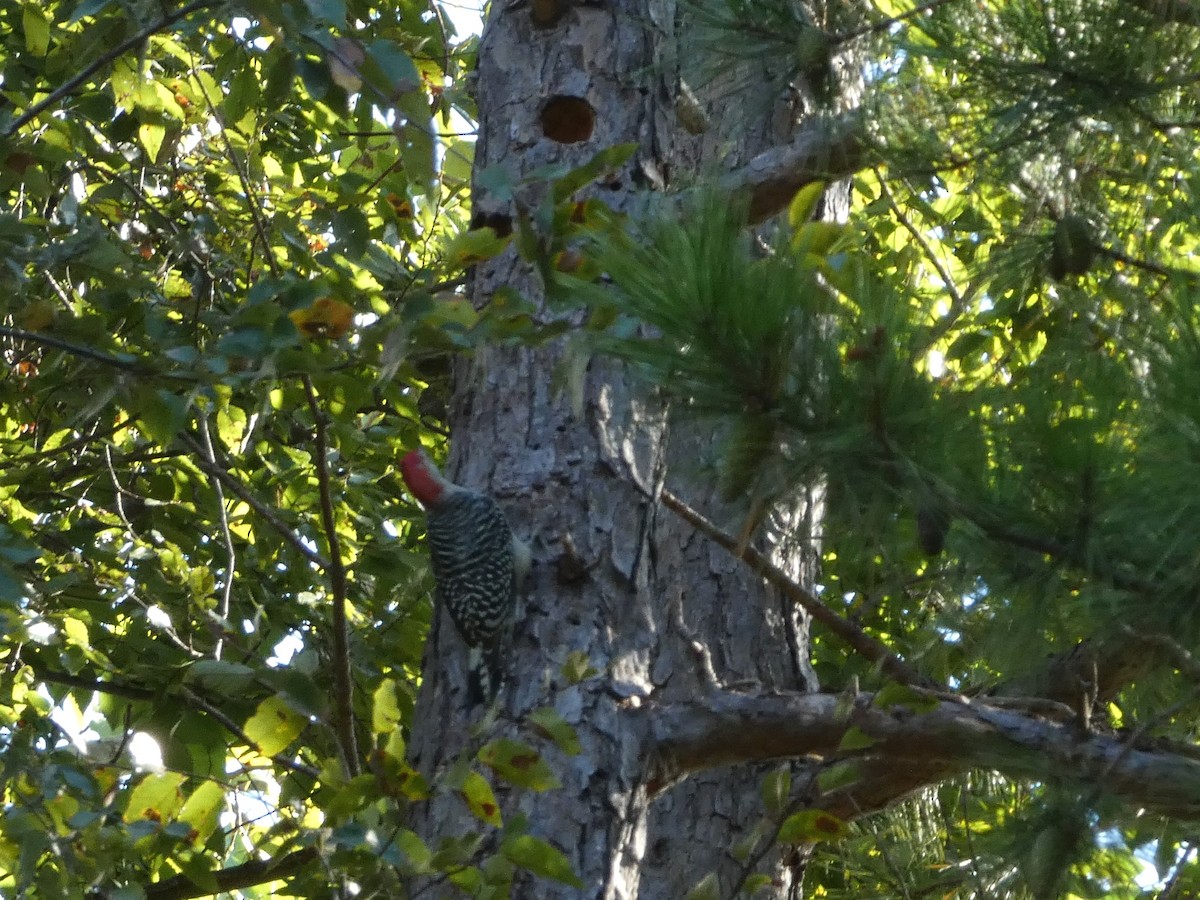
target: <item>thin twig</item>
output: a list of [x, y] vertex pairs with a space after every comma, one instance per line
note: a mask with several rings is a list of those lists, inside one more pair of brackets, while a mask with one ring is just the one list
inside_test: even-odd
[[248, 171], [239, 157], [227, 135], [227, 127], [220, 105], [210, 96], [203, 82], [198, 80], [197, 84], [207, 103], [209, 112], [217, 123], [227, 159], [236, 173], [247, 200], [245, 207], [249, 214], [264, 252], [264, 258], [274, 277], [279, 277], [280, 273], [278, 264], [271, 252], [271, 246], [266, 224], [262, 218], [256, 190], [251, 182]]
[[862, 36], [887, 30], [903, 21], [928, 12], [952, 0], [930, 0], [894, 17], [890, 17], [883, 21], [869, 24], [849, 32], [835, 36], [835, 42], [840, 43], [855, 39]]
[[[185, 686], [180, 693], [189, 703], [211, 717], [236, 738], [257, 753], [261, 753], [259, 746], [240, 726], [219, 709]], [[302, 763], [298, 763], [281, 754], [268, 757], [277, 765], [288, 770], [315, 778], [320, 776], [319, 770]]]
[[[236, 551], [232, 538], [224, 492], [220, 479], [212, 478], [213, 487], [218, 501], [219, 519], [228, 560], [223, 587], [220, 615], [223, 621], [228, 621], [231, 605], [232, 586], [236, 564]], [[200, 414], [198, 419], [203, 445], [209, 463], [216, 469], [217, 462], [206, 414]], [[213, 650], [213, 659], [221, 659], [224, 637], [218, 637]]]
[[[881, 195], [903, 227], [907, 230], [936, 271], [944, 286], [951, 300], [950, 307], [939, 326], [933, 330], [935, 336], [928, 342], [929, 346], [945, 334], [966, 308], [966, 297], [959, 292], [951, 274], [942, 263], [927, 240], [924, 234], [919, 231], [902, 209], [892, 193], [882, 170], [877, 166], [874, 170], [880, 189]], [[926, 348], [922, 347], [919, 352]]]
[[279, 516], [278, 512], [267, 505], [219, 465], [209, 463], [203, 448], [195, 438], [186, 433], [180, 433], [179, 438], [193, 453], [192, 461], [205, 473], [218, 480], [233, 493], [245, 502], [294, 548], [312, 563], [327, 571], [331, 563], [302, 537], [294, 532]]
[[[39, 680], [82, 690], [87, 690], [136, 701], [152, 701], [164, 699], [180, 699], [187, 705], [210, 717], [241, 742], [258, 752], [257, 744], [231, 719], [222, 711], [191, 689], [184, 686], [177, 693], [173, 691], [160, 691], [120, 681], [95, 678], [46, 669], [37, 658], [25, 660]], [[315, 778], [319, 776], [319, 771], [311, 767], [278, 754], [269, 758], [277, 765], [294, 772]]]
[[[738, 557], [752, 569], [858, 653], [879, 666], [883, 672], [900, 682], [916, 686], [933, 687], [933, 683], [912, 668], [883, 644], [867, 634], [860, 628], [839, 615], [808, 590], [794, 581], [754, 547], [745, 547]], [[710, 539], [732, 553], [737, 550], [738, 541], [670, 492], [664, 490], [661, 495], [663, 504]]]
[[[129, 425], [134, 419], [130, 416], [124, 416], [111, 425], [107, 425], [102, 429], [97, 427], [98, 421], [92, 423], [94, 429], [91, 433], [58, 445], [50, 450], [40, 450], [30, 454], [18, 457], [14, 455], [8, 458], [13, 462], [19, 462], [25, 465], [56, 456], [72, 453], [76, 450], [85, 448], [90, 444], [107, 438]], [[9, 441], [4, 443], [17, 443]]]
[[729, 900], [734, 900], [740, 895], [748, 879], [769, 851], [778, 846], [778, 838], [786, 821], [803, 807], [812, 802], [811, 792], [816, 776], [810, 773], [803, 788], [797, 789], [795, 793], [776, 815], [769, 834], [765, 834], [755, 848], [746, 858], [742, 864], [732, 887], [727, 896]]
[[353, 692], [346, 611], [347, 595], [346, 573], [340, 550], [328, 463], [327, 421], [310, 377], [304, 374], [303, 382], [309, 406], [315, 425], [315, 445], [314, 462], [318, 481], [322, 518], [329, 548], [330, 559], [329, 572], [332, 597], [333, 664], [334, 670], [334, 713], [335, 725], [347, 775], [354, 778], [360, 770], [352, 706]]
[[5, 326], [0, 326], [0, 336], [29, 342], [61, 350], [75, 356], [101, 363], [108, 366], [133, 373], [145, 374], [150, 371], [148, 367], [136, 360], [125, 360], [85, 346], [76, 344], [43, 333]]
[[155, 34], [166, 29], [191, 13], [206, 8], [221, 5], [224, 0], [193, 0], [195, 1], [147, 26], [110, 50], [87, 66], [75, 76], [62, 84], [15, 119], [3, 132], [4, 137], [11, 136], [47, 109], [75, 91], [98, 71]]

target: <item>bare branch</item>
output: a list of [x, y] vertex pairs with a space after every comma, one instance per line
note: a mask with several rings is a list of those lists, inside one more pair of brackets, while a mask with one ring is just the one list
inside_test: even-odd
[[[233, 541], [224, 491], [220, 480], [211, 476], [218, 509], [220, 526], [227, 556], [227, 564], [224, 580], [220, 613], [222, 620], [228, 621], [230, 613], [233, 581], [237, 563], [236, 549]], [[197, 418], [206, 458], [215, 470], [218, 466], [208, 421], [207, 414], [201, 411]], [[213, 653], [215, 659], [221, 658], [224, 641], [223, 637], [217, 640]]]
[[185, 875], [178, 875], [144, 887], [147, 900], [187, 900], [193, 898], [211, 896], [215, 893], [226, 893], [281, 879], [299, 872], [318, 857], [317, 847], [307, 847], [291, 852], [279, 859], [256, 860], [223, 869], [210, 873], [212, 885], [204, 887], [198, 885]]
[[[1200, 820], [1200, 760], [1155, 749], [1135, 749], [1127, 738], [1087, 734], [1074, 727], [1019, 714], [962, 698], [932, 703], [925, 712], [903, 703], [884, 708], [874, 706], [869, 693], [849, 700], [843, 695], [815, 694], [789, 696], [734, 694], [726, 691], [691, 702], [642, 709], [649, 721], [657, 783], [666, 783], [683, 774], [719, 766], [778, 758], [813, 757], [826, 761], [853, 760], [862, 773], [859, 781], [823, 800], [823, 808], [846, 815], [878, 809], [916, 789], [973, 768], [991, 769], [1011, 778], [1060, 779], [1094, 785], [1140, 809], [1176, 819]], [[843, 739], [852, 727], [870, 743], [853, 751], [842, 750]]]
[[786, 207], [799, 189], [815, 181], [841, 179], [856, 172], [866, 164], [868, 142], [859, 120], [853, 114], [843, 121], [819, 122], [802, 130], [790, 144], [772, 148], [758, 155], [743, 167], [728, 174], [722, 181], [722, 188], [733, 194], [749, 197], [749, 217], [751, 224], [763, 221]]
[[305, 374], [303, 381], [309, 407], [315, 421], [315, 464], [320, 496], [322, 518], [330, 553], [329, 573], [332, 597], [332, 615], [334, 686], [334, 712], [335, 726], [346, 772], [351, 777], [358, 775], [360, 769], [352, 706], [353, 691], [346, 610], [347, 586], [345, 567], [341, 556], [328, 465], [327, 421], [310, 378]]
[[86, 346], [76, 344], [42, 333], [4, 326], [0, 326], [0, 336], [25, 341], [52, 348], [120, 370], [134, 373], [149, 374], [151, 369], [135, 359], [123, 359]]

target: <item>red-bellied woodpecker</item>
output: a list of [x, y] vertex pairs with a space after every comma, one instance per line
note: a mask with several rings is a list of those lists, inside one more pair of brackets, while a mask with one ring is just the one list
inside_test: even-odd
[[482, 699], [492, 700], [498, 692], [503, 672], [503, 651], [515, 617], [518, 591], [531, 563], [529, 548], [515, 537], [502, 511], [490, 496], [460, 486], [446, 480], [421, 450], [412, 450], [401, 459], [400, 470], [407, 487], [427, 512], [427, 534], [438, 603], [443, 604], [469, 649], [468, 696], [473, 704]]

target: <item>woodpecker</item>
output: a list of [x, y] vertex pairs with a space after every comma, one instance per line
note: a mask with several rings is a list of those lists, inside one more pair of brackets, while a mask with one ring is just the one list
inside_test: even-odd
[[503, 674], [503, 652], [515, 618], [518, 592], [531, 563], [529, 547], [515, 537], [501, 509], [491, 497], [448, 481], [420, 449], [406, 453], [399, 466], [408, 489], [426, 510], [428, 539], [437, 602], [445, 607], [469, 650], [468, 673], [468, 698], [472, 704], [495, 699]]

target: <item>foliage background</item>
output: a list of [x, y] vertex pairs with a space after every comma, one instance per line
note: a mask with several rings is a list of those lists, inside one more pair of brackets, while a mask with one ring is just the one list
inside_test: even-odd
[[[562, 329], [535, 327], [522, 298], [506, 294], [479, 312], [455, 294], [471, 261], [503, 251], [510, 239], [470, 226], [472, 36], [458, 36], [441, 8], [414, 2], [194, 2], [171, 13], [152, 3], [82, 0], [1, 7], [0, 385], [0, 730], [5, 814], [0, 824], [0, 891], [27, 896], [182, 896], [229, 868], [262, 897], [282, 889], [256, 861], [272, 857], [298, 897], [348, 884], [385, 892], [428, 870], [481, 894], [501, 890], [515, 865], [570, 884], [557, 858], [506, 822], [499, 851], [468, 835], [431, 850], [403, 828], [403, 808], [430, 790], [459, 790], [486, 830], [499, 823], [487, 777], [541, 790], [553, 779], [520, 782], [493, 751], [443, 785], [422, 785], [402, 763], [430, 610], [418, 511], [403, 501], [393, 462], [419, 441], [440, 452], [450, 356], [489, 341], [546, 341]], [[590, 298], [580, 352], [623, 355], [682, 411], [714, 419], [730, 435], [721, 457], [703, 461], [731, 499], [746, 498], [742, 527], [820, 472], [828, 487], [823, 596], [844, 616], [952, 690], [1029, 690], [1040, 665], [1085, 642], [1135, 657], [1098, 708], [1098, 727], [1194, 741], [1197, 560], [1200, 347], [1195, 304], [1196, 21], [1186, 4], [1108, 0], [831, 8], [819, 23], [776, 1], [695, 5], [697, 48], [721, 46], [731, 60], [776, 52], [785, 83], [851, 46], [868, 54], [863, 122], [874, 165], [856, 174], [853, 219], [837, 230], [806, 221], [816, 197], [800, 196], [771, 256], [748, 240], [727, 204], [633, 224], [574, 206], [577, 190], [620, 154], [580, 173], [547, 172], [546, 245], [518, 233], [519, 249], [550, 278], [587, 231], [593, 269], [576, 272], [560, 302]], [[855, 828], [816, 857], [809, 882], [818, 895], [1185, 896], [1197, 879], [1188, 827], [1139, 817], [1088, 789], [974, 773]], [[818, 634], [815, 660], [826, 688], [881, 681], [873, 666]], [[1137, 855], [1154, 858], [1162, 890], [1136, 887]], [[141, 733], [162, 748], [161, 768], [134, 753]], [[603, 270], [616, 289], [589, 294], [586, 277]], [[345, 758], [350, 724], [368, 765]], [[570, 736], [547, 720], [540, 734], [570, 748]], [[691, 78], [722, 78], [729, 64], [717, 61]], [[654, 341], [629, 339], [647, 321], [658, 329]], [[338, 667], [349, 658], [354, 707]]]

